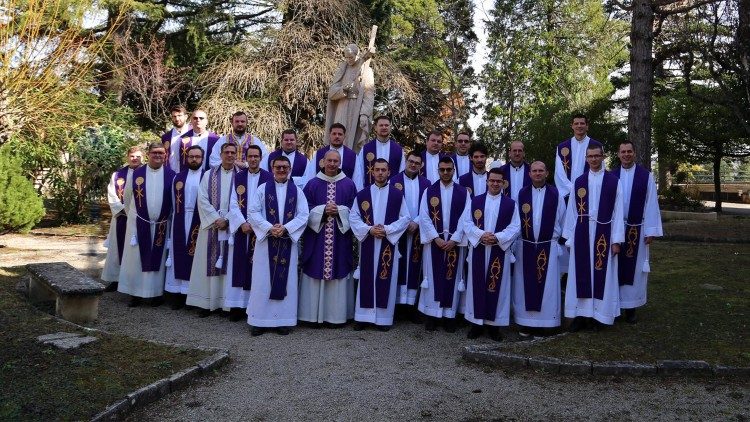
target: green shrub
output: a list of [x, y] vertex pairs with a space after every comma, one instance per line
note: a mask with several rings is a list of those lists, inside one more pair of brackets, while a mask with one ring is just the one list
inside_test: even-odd
[[42, 199], [38, 196], [33, 184], [23, 173], [20, 161], [9, 153], [8, 149], [0, 148], [0, 234], [17, 231], [28, 231], [44, 217], [45, 211]]

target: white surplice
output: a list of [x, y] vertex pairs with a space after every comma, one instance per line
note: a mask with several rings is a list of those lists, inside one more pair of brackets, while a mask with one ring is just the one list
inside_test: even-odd
[[[357, 155], [353, 180], [358, 191], [361, 191], [364, 185], [366, 170], [363, 155], [364, 157], [364, 148], [361, 149]], [[390, 163], [391, 159], [395, 159], [397, 157], [390, 157], [390, 142], [395, 142], [394, 140], [390, 139], [384, 143], [377, 139], [375, 142], [376, 148], [375, 150], [376, 158], [382, 158]], [[398, 172], [404, 171], [406, 160], [402, 149], [401, 154], [401, 162]], [[395, 174], [391, 174], [393, 177]]]
[[[582, 246], [575, 243], [575, 229], [578, 220], [577, 205], [577, 196], [573, 195], [568, 202], [563, 231], [563, 237], [567, 239], [566, 244], [569, 248], [569, 268], [565, 299], [564, 311], [565, 317], [572, 318], [580, 316], [585, 317], [591, 317], [604, 324], [613, 324], [614, 318], [620, 315], [617, 260], [612, 257], [611, 248], [607, 258], [607, 267], [604, 290], [602, 299], [577, 297], [576, 276], [575, 254], [576, 248]], [[594, 289], [594, 269], [596, 233], [600, 197], [604, 173], [603, 169], [598, 172], [589, 171], [588, 184], [589, 245], [581, 245], [588, 248], [591, 252], [589, 256], [590, 264], [584, 269], [579, 269], [590, 273], [592, 296]], [[623, 221], [622, 189], [618, 180], [617, 192], [611, 219], [612, 224], [609, 244], [620, 243], [624, 242], [624, 225], [618, 223]], [[604, 224], [608, 221], [598, 221]]]
[[[524, 256], [523, 252], [524, 240], [519, 236], [514, 245], [516, 260], [514, 265], [513, 284], [513, 308], [514, 320], [517, 324], [528, 327], [556, 327], [561, 325], [561, 299], [559, 261], [561, 252], [563, 247], [558, 244], [558, 240], [561, 234], [563, 221], [565, 213], [565, 201], [559, 196], [556, 212], [553, 217], [555, 220], [548, 259], [547, 270], [540, 311], [527, 311], [525, 303], [524, 274]], [[532, 226], [534, 239], [538, 239], [540, 233], [542, 221], [542, 215], [545, 197], [548, 191], [547, 185], [541, 188], [531, 187], [532, 193]], [[518, 204], [517, 209], [523, 204]], [[533, 266], [536, 268], [536, 261]]]
[[[392, 325], [396, 300], [398, 273], [398, 261], [400, 257], [397, 246], [399, 239], [406, 229], [410, 220], [409, 212], [405, 201], [402, 200], [397, 220], [388, 225], [384, 225], [387, 241], [393, 245], [392, 268], [387, 308], [377, 308], [377, 271], [380, 258], [379, 254], [383, 240], [375, 239], [373, 248], [375, 255], [371, 257], [362, 257], [361, 244], [369, 235], [369, 230], [375, 225], [384, 223], [387, 208], [396, 205], [388, 203], [390, 184], [385, 184], [382, 188], [373, 183], [369, 188], [371, 196], [372, 224], [365, 224], [360, 214], [359, 201], [355, 200], [350, 217], [350, 222], [353, 233], [360, 242], [360, 259], [372, 259], [373, 283], [372, 289], [373, 308], [361, 308], [360, 301], [362, 282], [359, 283], [356, 300], [355, 321], [373, 323], [377, 325]], [[357, 273], [361, 270], [361, 261]]]
[[[241, 151], [242, 145], [246, 140], [248, 136], [251, 136], [251, 145], [257, 145], [261, 150], [261, 155], [260, 168], [267, 170], [266, 159], [269, 153], [268, 149], [264, 142], [259, 138], [248, 133], [246, 133], [241, 137], [234, 137], [240, 144], [237, 155], [237, 160], [241, 159]], [[221, 164], [221, 146], [226, 143], [228, 139], [227, 135], [223, 135], [218, 139], [211, 152], [209, 159], [209, 166], [212, 168]]]
[[[309, 211], [305, 195], [299, 187], [293, 186], [297, 191], [296, 209], [294, 217], [284, 225], [286, 232], [283, 236], [292, 239], [286, 289], [287, 293], [283, 300], [270, 299], [271, 287], [271, 269], [269, 265], [269, 244], [270, 230], [273, 226], [266, 218], [266, 211], [265, 184], [261, 184], [258, 189], [249, 207], [248, 219], [257, 236], [255, 251], [253, 258], [252, 285], [248, 302], [248, 324], [255, 327], [272, 327], [295, 326], [297, 322], [298, 292], [298, 260], [299, 256], [298, 242], [306, 227], [309, 215]], [[285, 213], [287, 182], [281, 183], [272, 181], [275, 185], [275, 191], [278, 203], [278, 215], [281, 220]]]
[[[513, 257], [511, 246], [520, 232], [520, 221], [517, 208], [514, 203], [512, 219], [506, 228], [498, 232], [494, 232], [499, 214], [501, 202], [509, 200], [509, 198], [502, 198], [502, 194], [494, 195], [487, 194], [483, 215], [483, 230], [476, 226], [476, 221], [470, 211], [462, 215], [462, 224], [469, 244], [468, 248], [468, 279], [466, 283], [465, 302], [465, 310], [464, 315], [467, 321], [478, 325], [509, 326], [511, 285], [510, 267]], [[500, 248], [505, 252], [499, 289], [499, 296], [494, 320], [488, 320], [479, 318], [475, 315], [474, 298], [473, 294], [474, 290], [472, 271], [474, 253], [483, 253], [485, 269], [490, 269], [490, 256], [491, 250], [480, 243], [481, 237], [488, 231], [493, 232]]]
[[[183, 203], [185, 216], [183, 228], [185, 235], [186, 244], [189, 245], [191, 236], [190, 229], [197, 203], [198, 192], [201, 179], [201, 169], [196, 170], [189, 170], [183, 187], [184, 197]], [[173, 211], [171, 222], [170, 240], [167, 242], [170, 249], [171, 265], [166, 268], [165, 292], [187, 295], [190, 281], [176, 278], [174, 268], [182, 263], [175, 261], [173, 250], [175, 224]], [[173, 206], [176, 204], [174, 188], [172, 188], [172, 196]]]
[[[411, 222], [419, 224], [419, 206], [421, 192], [418, 175], [411, 179], [404, 174], [404, 201], [407, 207]], [[407, 276], [412, 265], [421, 265], [421, 262], [413, 263], [408, 258], [407, 260], [404, 274], [399, 273], [399, 279], [403, 280], [404, 285], [398, 285], [397, 304], [403, 304], [414, 305], [416, 302], [417, 289], [408, 289], [408, 283]], [[406, 232], [407, 240], [406, 248], [407, 258], [411, 253], [414, 240], [411, 233]]]
[[451, 307], [442, 308], [439, 301], [434, 300], [434, 279], [432, 267], [432, 259], [431, 244], [439, 235], [445, 240], [452, 240], [457, 243], [457, 247], [466, 245], [463, 226], [461, 222], [463, 215], [469, 213], [471, 198], [467, 191], [465, 204], [462, 210], [462, 215], [458, 220], [456, 231], [450, 234], [448, 225], [451, 220], [451, 205], [454, 188], [458, 184], [453, 182], [447, 187], [440, 181], [441, 208], [444, 232], [439, 234], [430, 216], [429, 198], [426, 191], [420, 203], [419, 220], [420, 239], [423, 245], [423, 285], [426, 279], [427, 288], [422, 287], [420, 294], [418, 306], [419, 311], [426, 315], [439, 318], [443, 317], [450, 318], [455, 318], [462, 292], [459, 291], [459, 286], [465, 285], [464, 275], [465, 255], [465, 248], [459, 248], [457, 259], [456, 275], [454, 287], [453, 302]]
[[[104, 266], [100, 277], [102, 281], [113, 282], [117, 282], [120, 270], [119, 249], [116, 234], [116, 223], [118, 215], [127, 215], [128, 208], [132, 197], [132, 179], [133, 169], [128, 168], [126, 179], [123, 191], [123, 203], [117, 195], [116, 179], [115, 181], [116, 171], [112, 176], [109, 184], [107, 190], [108, 203], [110, 208], [112, 217], [110, 221], [110, 227], [106, 241], [107, 252]], [[128, 247], [128, 239], [126, 238], [122, 248]]]
[[[135, 235], [137, 241], [153, 242], [157, 225], [151, 225], [150, 232], [150, 239], [138, 239], [136, 227], [137, 214], [135, 200], [131, 200], [128, 210], [128, 217], [122, 263], [118, 281], [118, 291], [133, 296], [145, 298], [157, 297], [163, 294], [165, 275], [165, 263], [168, 250], [164, 248], [161, 259], [161, 264], [158, 271], [142, 272], [140, 252], [138, 245], [131, 245], [130, 240]], [[156, 221], [160, 215], [164, 196], [164, 166], [157, 169], [147, 168], [145, 180], [147, 205], [149, 213], [148, 218], [152, 221]]]

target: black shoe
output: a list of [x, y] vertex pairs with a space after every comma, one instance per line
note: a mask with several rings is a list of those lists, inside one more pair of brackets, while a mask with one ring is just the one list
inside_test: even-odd
[[139, 297], [137, 297], [133, 296], [127, 306], [132, 308], [140, 306], [142, 303], [142, 299]]
[[285, 336], [286, 335], [290, 334], [290, 330], [291, 331], [289, 327], [278, 327], [276, 330], [277, 334]]
[[488, 337], [492, 340], [497, 342], [501, 342], [503, 340], [503, 336], [500, 332], [499, 327], [488, 327]]
[[443, 326], [445, 331], [449, 333], [455, 333], [456, 331], [456, 320], [452, 318], [445, 318], [443, 322]]
[[250, 328], [250, 332], [251, 336], [255, 337], [264, 334], [264, 329], [261, 329], [263, 328], [253, 326], [253, 327]]
[[199, 318], [205, 318], [209, 316], [210, 316], [211, 312], [210, 310], [206, 309], [199, 309], [197, 314]]
[[376, 329], [382, 332], [386, 332], [390, 331], [391, 327], [390, 325], [378, 325], [377, 324]]
[[234, 322], [240, 321], [244, 319], [246, 314], [245, 310], [242, 308], [236, 307], [234, 307], [230, 309], [229, 314], [229, 321]]
[[159, 296], [157, 297], [151, 298], [150, 302], [150, 306], [153, 307], [158, 307], [164, 304], [164, 298], [163, 296]]
[[118, 287], [118, 282], [110, 282], [106, 287], [104, 291], [107, 292], [113, 292], [117, 291]]
[[580, 331], [584, 328], [585, 328], [585, 321], [583, 317], [575, 317], [570, 325], [569, 330], [569, 331], [574, 333]]
[[625, 309], [625, 321], [628, 323], [633, 324], [637, 323], [636, 310], [635, 308], [631, 309]]
[[365, 324], [361, 322], [355, 321], [353, 325], [353, 330], [356, 331], [360, 331], [364, 330], [365, 326]]
[[425, 330], [428, 331], [435, 331], [437, 326], [437, 323], [435, 318], [434, 317], [426, 316], [425, 326]]
[[424, 322], [423, 314], [420, 313], [416, 307], [411, 307], [413, 308], [409, 309], [408, 318], [409, 321], [415, 324], [423, 324]]
[[475, 339], [480, 337], [483, 333], [483, 326], [481, 325], [472, 324], [467, 335], [468, 340], [469, 339]]

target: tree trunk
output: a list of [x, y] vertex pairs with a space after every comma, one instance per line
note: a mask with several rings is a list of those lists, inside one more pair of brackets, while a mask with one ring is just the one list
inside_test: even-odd
[[652, 54], [653, 50], [653, 35], [654, 11], [652, 0], [635, 0], [633, 4], [630, 39], [631, 46], [630, 55], [630, 70], [631, 74], [630, 95], [628, 110], [628, 132], [629, 140], [633, 142], [636, 148], [636, 162], [650, 169], [651, 165], [651, 121], [652, 115], [654, 74]]
[[721, 142], [717, 141], [715, 144], [715, 150], [713, 160], [713, 178], [714, 184], [715, 206], [715, 210], [718, 214], [722, 212], [721, 183], [721, 173], [720, 169], [721, 161], [723, 157], [723, 150]]

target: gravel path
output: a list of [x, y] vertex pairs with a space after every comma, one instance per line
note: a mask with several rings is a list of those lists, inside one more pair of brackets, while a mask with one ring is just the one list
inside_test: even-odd
[[[509, 419], [514, 420], [570, 419], [617, 420], [674, 419], [683, 420], [747, 420], [750, 416], [750, 388], [744, 382], [555, 376], [527, 371], [492, 370], [460, 360], [460, 348], [472, 343], [465, 338], [466, 328], [450, 335], [441, 331], [426, 333], [421, 326], [401, 322], [388, 333], [369, 330], [296, 328], [288, 337], [269, 333], [252, 338], [244, 322], [232, 323], [216, 314], [201, 320], [192, 311], [171, 311], [168, 307], [127, 309], [125, 295], [107, 293], [102, 300], [97, 328], [138, 337], [185, 344], [227, 348], [232, 360], [218, 375], [200, 380], [190, 388], [169, 396], [134, 414], [130, 420], [380, 420], [386, 419], [461, 420]], [[95, 273], [103, 261], [102, 249], [99, 240], [48, 237], [0, 236], [0, 265], [7, 266], [40, 261], [67, 260], [76, 267]]]

